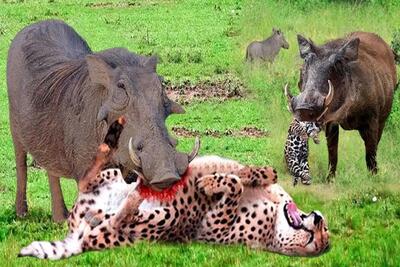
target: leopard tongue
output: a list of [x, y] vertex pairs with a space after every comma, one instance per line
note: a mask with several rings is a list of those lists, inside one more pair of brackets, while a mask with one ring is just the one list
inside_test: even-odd
[[138, 187], [138, 191], [141, 197], [145, 199], [151, 200], [164, 201], [169, 201], [173, 199], [178, 191], [185, 186], [187, 186], [187, 182], [189, 175], [190, 169], [188, 168], [186, 172], [183, 175], [180, 180], [175, 183], [170, 187], [162, 190], [161, 191], [157, 191], [147, 186], [142, 183], [140, 183]]
[[296, 205], [294, 202], [289, 202], [287, 206], [288, 214], [291, 218], [295, 227], [298, 227], [302, 225], [302, 220], [300, 214]]

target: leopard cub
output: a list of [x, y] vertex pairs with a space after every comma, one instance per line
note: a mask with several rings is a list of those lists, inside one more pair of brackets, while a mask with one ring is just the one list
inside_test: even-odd
[[315, 122], [302, 122], [294, 118], [289, 127], [287, 139], [285, 145], [284, 153], [287, 166], [293, 178], [293, 185], [296, 185], [300, 179], [301, 184], [310, 185], [312, 180], [309, 172], [308, 155], [308, 139], [311, 138], [313, 139], [314, 143], [319, 144], [318, 134], [321, 130], [321, 126]]

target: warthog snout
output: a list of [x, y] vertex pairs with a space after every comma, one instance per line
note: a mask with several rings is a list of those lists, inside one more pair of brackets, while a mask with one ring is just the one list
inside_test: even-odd
[[329, 85], [328, 94], [325, 96], [317, 91], [305, 91], [297, 96], [293, 97], [286, 83], [284, 90], [288, 103], [288, 108], [294, 115], [298, 120], [303, 121], [320, 121], [328, 110], [333, 98], [334, 93], [334, 89], [332, 85], [330, 80], [328, 80], [328, 87]]
[[[168, 157], [162, 157], [163, 159], [157, 161], [157, 157], [164, 154], [162, 149], [158, 150], [150, 150], [150, 152], [145, 150], [140, 153], [137, 153], [134, 148], [132, 138], [129, 141], [128, 147], [130, 159], [135, 167], [135, 171], [143, 178], [144, 183], [156, 190], [161, 190], [169, 187], [181, 179], [181, 177], [186, 171], [190, 162], [197, 156], [200, 148], [200, 140], [197, 136], [195, 142], [193, 149], [189, 154], [178, 152], [174, 150], [170, 151]], [[150, 158], [156, 158], [156, 160], [146, 161]], [[147, 164], [150, 162], [156, 162], [153, 164]], [[148, 178], [152, 176], [152, 180]], [[168, 160], [162, 160], [166, 158]]]

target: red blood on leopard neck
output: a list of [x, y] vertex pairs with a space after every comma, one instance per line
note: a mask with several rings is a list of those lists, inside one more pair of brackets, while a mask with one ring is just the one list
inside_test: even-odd
[[163, 201], [169, 201], [173, 199], [176, 195], [177, 192], [182, 188], [187, 185], [188, 178], [190, 174], [190, 167], [188, 167], [186, 171], [182, 176], [180, 180], [172, 185], [171, 187], [164, 189], [160, 191], [157, 191], [141, 183], [140, 183], [138, 187], [138, 191], [141, 197], [145, 199]]

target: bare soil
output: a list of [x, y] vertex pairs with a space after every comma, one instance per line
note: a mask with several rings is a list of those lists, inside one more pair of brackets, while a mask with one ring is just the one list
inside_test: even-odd
[[112, 2], [94, 2], [86, 3], [85, 5], [86, 7], [95, 8], [123, 8], [136, 6], [140, 6], [142, 4], [134, 2], [127, 1], [125, 2], [114, 3]]
[[244, 97], [245, 88], [242, 82], [237, 78], [233, 76], [229, 75], [224, 78], [217, 80], [207, 80], [203, 81], [193, 84], [189, 81], [185, 81], [182, 83], [177, 85], [173, 84], [169, 81], [165, 81], [164, 84], [167, 95], [173, 100], [181, 104], [187, 104], [193, 101], [197, 101], [201, 102], [206, 100], [210, 100], [225, 101], [229, 99], [238, 99]]
[[217, 130], [213, 129], [207, 129], [201, 133], [200, 131], [179, 126], [173, 126], [172, 129], [176, 136], [183, 137], [207, 136], [216, 137], [216, 138], [225, 136], [240, 137], [244, 137], [259, 138], [269, 136], [269, 132], [267, 130], [261, 129], [257, 127], [251, 126], [247, 126], [237, 130], [235, 129], [228, 129], [224, 131]]

